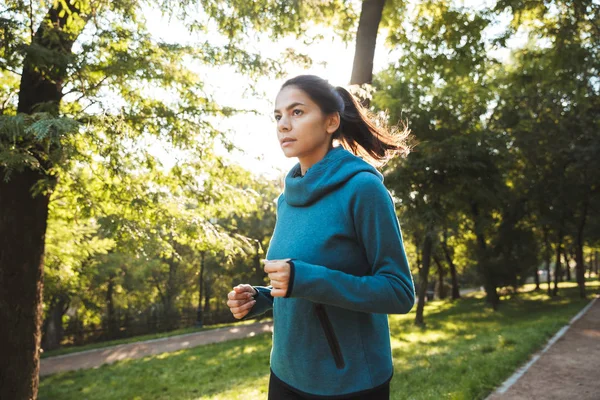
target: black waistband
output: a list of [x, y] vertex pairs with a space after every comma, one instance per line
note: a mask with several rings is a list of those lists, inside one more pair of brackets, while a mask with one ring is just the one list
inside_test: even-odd
[[379, 392], [388, 394], [385, 399], [389, 399], [389, 388], [390, 382], [393, 376], [393, 373], [384, 383], [373, 388], [341, 395], [332, 395], [330, 396], [316, 395], [304, 392], [289, 385], [277, 377], [271, 369], [271, 373], [270, 377], [277, 385], [281, 385], [289, 390], [302, 396], [308, 399], [334, 399], [357, 400], [362, 398], [364, 399], [367, 394], [369, 399], [377, 400], [385, 398], [383, 397], [378, 397]]

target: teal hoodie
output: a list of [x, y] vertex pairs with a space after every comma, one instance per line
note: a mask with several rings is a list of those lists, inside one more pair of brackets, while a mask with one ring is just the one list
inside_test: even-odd
[[297, 391], [318, 396], [344, 395], [371, 389], [389, 382], [393, 373], [389, 328], [387, 314], [407, 314], [414, 305], [414, 287], [392, 198], [383, 183], [383, 177], [374, 167], [342, 147], [334, 147], [302, 177], [299, 162], [286, 175], [284, 192], [278, 197], [277, 220], [266, 258], [270, 260], [291, 258], [290, 281], [286, 298], [270, 296], [271, 287], [256, 286], [256, 303], [244, 320], [260, 314], [272, 308], [274, 317], [273, 342], [271, 353], [271, 371], [282, 381]]

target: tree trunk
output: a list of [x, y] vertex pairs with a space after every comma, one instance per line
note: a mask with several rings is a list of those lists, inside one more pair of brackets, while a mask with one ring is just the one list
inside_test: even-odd
[[[377, 34], [383, 11], [385, 0], [363, 0], [356, 39], [356, 45], [350, 84], [357, 85], [369, 84], [372, 82], [373, 68], [373, 63], [376, 45]], [[362, 99], [363, 106], [368, 107], [369, 103], [369, 99]]]
[[487, 255], [486, 257], [487, 248], [484, 235], [480, 233], [476, 235], [480, 250], [479, 249], [480, 254], [478, 258], [478, 265], [481, 276], [482, 275], [484, 283], [484, 287], [486, 294], [486, 300], [492, 307], [495, 312], [498, 308], [500, 300], [498, 295], [496, 285], [492, 273], [487, 265]]
[[0, 250], [0, 318], [2, 326], [0, 330], [0, 399], [32, 399], [37, 397], [41, 333], [44, 243], [48, 211], [48, 196], [40, 194], [34, 197], [30, 189], [43, 177], [39, 172], [26, 169], [21, 172], [13, 171], [11, 178], [7, 183], [4, 179], [5, 169], [0, 168], [0, 236], [2, 243]]
[[433, 257], [435, 263], [436, 263], [438, 275], [438, 284], [437, 291], [439, 300], [440, 299], [445, 299], [447, 296], [444, 279], [445, 275], [445, 271], [442, 264], [441, 265], [441, 260], [435, 254]]
[[173, 256], [166, 261], [169, 267], [169, 271], [165, 294], [165, 311], [164, 318], [165, 316], [167, 330], [175, 329], [177, 324], [177, 312], [175, 306], [175, 299], [178, 293], [179, 288], [177, 282], [178, 263]]
[[[23, 400], [37, 398], [39, 382], [39, 353], [41, 338], [44, 242], [47, 223], [49, 194], [32, 195], [32, 189], [40, 180], [45, 179], [50, 187], [54, 186], [55, 178], [44, 174], [52, 165], [43, 155], [39, 160], [43, 168], [35, 172], [27, 167], [22, 171], [14, 171], [6, 182], [6, 169], [0, 166], [0, 236], [3, 240], [0, 249], [0, 318], [3, 326], [0, 332], [0, 399]], [[80, 33], [72, 30], [68, 33], [62, 30], [70, 14], [63, 9], [63, 2], [56, 2], [56, 8], [51, 8], [36, 32], [31, 45], [53, 52], [53, 65], [40, 65], [40, 58], [28, 52], [24, 59], [20, 85], [17, 112], [31, 114], [40, 105], [44, 104], [46, 111], [57, 113], [62, 95], [62, 83], [67, 73], [67, 57], [70, 53], [74, 41]], [[79, 11], [69, 2], [64, 2], [74, 13]], [[57, 62], [55, 57], [64, 56], [64, 63]], [[36, 150], [44, 152], [38, 145]], [[16, 146], [24, 145], [17, 141]]]
[[534, 281], [536, 285], [535, 289], [533, 290], [538, 291], [540, 290], [540, 281], [538, 272], [538, 268], [536, 267], [534, 274]]
[[556, 255], [556, 262], [554, 274], [554, 287], [553, 294], [555, 297], [558, 293], [558, 284], [561, 274], [561, 263], [562, 243], [563, 239], [562, 226], [562, 222], [560, 227], [558, 233], [555, 253]]
[[63, 338], [64, 330], [62, 323], [62, 318], [68, 309], [70, 301], [68, 295], [61, 293], [52, 299], [50, 303], [50, 309], [47, 314], [47, 317], [43, 324], [42, 345], [42, 349], [45, 351], [54, 350], [60, 347], [60, 344]]
[[474, 223], [476, 238], [477, 238], [478, 248], [477, 266], [484, 283], [484, 287], [486, 294], [486, 300], [492, 307], [495, 312], [498, 308], [499, 302], [500, 300], [496, 288], [495, 280], [492, 272], [487, 264], [487, 246], [481, 225], [479, 209], [477, 203], [472, 203], [471, 208], [474, 218]]
[[[212, 283], [210, 279], [205, 279], [204, 286], [204, 307], [203, 311], [205, 316], [205, 318], [211, 313], [210, 300], [212, 296], [212, 289], [211, 285]], [[217, 258], [217, 263], [221, 263], [221, 258]], [[212, 321], [214, 321], [214, 317], [208, 318]]]
[[204, 307], [203, 311], [205, 316], [209, 314], [210, 312], [210, 301], [211, 295], [210, 286], [208, 285], [206, 285], [205, 290]]
[[552, 296], [551, 283], [551, 277], [550, 273], [551, 271], [550, 267], [551, 257], [551, 251], [549, 239], [549, 230], [547, 226], [543, 226], [544, 246], [544, 257], [546, 269], [547, 277], [547, 290], [548, 296]]
[[432, 249], [433, 245], [433, 240], [429, 232], [425, 235], [425, 239], [423, 247], [422, 263], [422, 267], [419, 271], [419, 285], [415, 324], [419, 326], [424, 326], [424, 318], [423, 314], [426, 294], [427, 292], [428, 278], [431, 260]]
[[196, 326], [203, 327], [203, 320], [202, 301], [203, 287], [204, 283], [203, 280], [203, 276], [205, 264], [205, 251], [200, 251], [201, 259], [199, 275], [199, 300], [197, 310], [197, 315]]
[[444, 238], [442, 244], [442, 249], [447, 262], [449, 266], [451, 276], [452, 292], [452, 300], [460, 299], [460, 292], [458, 283], [457, 278], [457, 273], [456, 268], [451, 257], [449, 249], [447, 245], [447, 232], [448, 231], [444, 230]]
[[421, 250], [419, 245], [420, 241], [416, 236], [415, 238], [415, 245], [416, 257], [417, 269], [420, 271], [422, 267]]
[[570, 260], [568, 256], [568, 252], [566, 248], [567, 247], [563, 248], [563, 256], [565, 263], [565, 278], [563, 278], [567, 281], [571, 281], [572, 278], [571, 275]]
[[585, 280], [585, 270], [583, 249], [584, 245], [584, 234], [585, 224], [587, 219], [587, 215], [589, 200], [589, 195], [584, 201], [582, 210], [582, 214], [579, 222], [578, 227], [576, 242], [576, 276], [579, 289], [580, 298], [586, 299]]
[[107, 291], [105, 297], [106, 304], [107, 310], [107, 319], [106, 323], [107, 329], [107, 334], [106, 339], [113, 339], [118, 338], [118, 323], [115, 310], [113, 297], [114, 291], [114, 279], [116, 275], [112, 271], [109, 275]]

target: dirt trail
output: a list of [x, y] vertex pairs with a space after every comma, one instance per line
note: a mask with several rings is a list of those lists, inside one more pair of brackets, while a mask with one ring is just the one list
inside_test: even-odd
[[[582, 400], [600, 400], [600, 299], [596, 298], [588, 309], [579, 319], [572, 323], [563, 335], [540, 355], [538, 359], [521, 375], [513, 376], [495, 393], [486, 400], [532, 400], [536, 399], [555, 400], [573, 399]], [[517, 380], [503, 393], [498, 393], [511, 383]]]

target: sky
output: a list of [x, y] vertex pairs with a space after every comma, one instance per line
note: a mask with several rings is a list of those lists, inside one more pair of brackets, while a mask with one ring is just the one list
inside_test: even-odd
[[[286, 79], [301, 74], [313, 74], [326, 78], [333, 86], [347, 86], [350, 79], [354, 54], [354, 43], [345, 44], [339, 39], [328, 33], [327, 38], [304, 49], [291, 38], [274, 43], [266, 40], [258, 45], [262, 56], [275, 58], [288, 47], [292, 47], [298, 51], [307, 53], [313, 60], [312, 67], [304, 70], [301, 66], [290, 64], [286, 66], [286, 77], [279, 79], [267, 78], [254, 82], [259, 91], [264, 93], [264, 97], [252, 95], [248, 89], [249, 78], [237, 73], [233, 67], [221, 67], [199, 66], [201, 73], [205, 75], [206, 90], [213, 95], [217, 103], [222, 106], [229, 106], [241, 109], [256, 109], [261, 114], [244, 113], [230, 117], [214, 119], [212, 124], [222, 131], [228, 131], [228, 136], [243, 151], [230, 154], [223, 148], [218, 149], [219, 153], [242, 165], [253, 173], [274, 179], [286, 172], [297, 163], [297, 158], [285, 158], [277, 139], [275, 121], [273, 117], [273, 103], [280, 87]], [[157, 10], [147, 14], [150, 31], [159, 32], [157, 38], [170, 42], [184, 42], [188, 39], [192, 40], [189, 35], [176, 21], [171, 23], [160, 15]], [[175, 153], [160, 144], [155, 144], [152, 151], [168, 167], [176, 161]], [[386, 49], [378, 42], [373, 68], [376, 72], [387, 64]], [[209, 41], [217, 43], [221, 36], [215, 31], [209, 33]], [[152, 30], [152, 26], [160, 27]]]
[[[256, 109], [260, 114], [244, 113], [227, 118], [218, 118], [211, 121], [219, 130], [228, 132], [228, 136], [243, 151], [230, 154], [222, 147], [218, 152], [243, 166], [254, 173], [273, 179], [278, 178], [297, 163], [297, 159], [283, 156], [276, 134], [276, 126], [273, 117], [273, 103], [280, 87], [286, 79], [301, 74], [313, 74], [326, 78], [333, 86], [347, 86], [350, 79], [354, 54], [354, 42], [346, 44], [330, 33], [324, 35], [326, 39], [306, 47], [291, 39], [282, 40], [275, 43], [268, 40], [250, 44], [265, 57], [277, 58], [288, 46], [310, 55], [313, 61], [312, 67], [305, 69], [297, 65], [287, 65], [287, 77], [280, 79], [267, 78], [254, 82], [259, 91], [264, 93], [264, 97], [248, 93], [249, 78], [236, 72], [234, 67], [225, 67], [197, 66], [203, 76], [207, 91], [213, 95], [218, 104], [243, 109]], [[152, 11], [147, 14], [150, 31], [158, 33], [157, 38], [170, 42], [184, 42], [193, 40], [185, 29], [175, 21], [171, 23], [160, 15], [159, 11]], [[382, 44], [385, 33], [380, 30], [374, 60], [374, 74], [383, 69], [398, 55], [392, 53]], [[161, 145], [154, 145], [154, 152], [167, 168], [176, 161], [176, 155]], [[223, 40], [216, 28], [209, 29], [208, 38], [213, 44]], [[456, 1], [467, 7], [480, 7], [490, 0], [480, 0], [468, 1]], [[490, 35], [501, 31], [505, 21], [498, 26], [490, 30]], [[506, 58], [506, 54], [498, 54], [499, 58]]]

